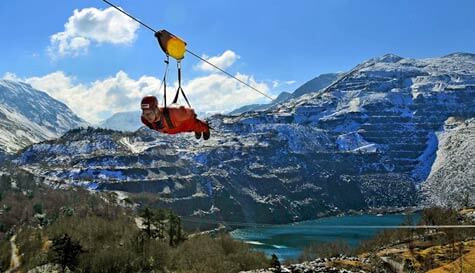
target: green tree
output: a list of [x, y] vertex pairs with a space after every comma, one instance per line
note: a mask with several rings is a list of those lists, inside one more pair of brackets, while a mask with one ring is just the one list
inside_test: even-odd
[[183, 233], [181, 223], [181, 219], [177, 216], [173, 214], [169, 214], [169, 228], [168, 232], [169, 238], [169, 245], [173, 247], [174, 246], [176, 246], [185, 240], [185, 237]]
[[158, 238], [161, 239], [165, 239], [165, 229], [166, 231], [165, 222], [168, 218], [166, 211], [162, 209], [156, 209], [146, 208], [140, 212], [139, 216], [143, 218], [143, 222], [144, 228], [142, 229], [148, 237], [149, 239], [153, 238], [154, 239]]
[[52, 245], [53, 256], [52, 257], [52, 261], [61, 265], [63, 273], [67, 267], [72, 271], [78, 264], [79, 255], [84, 252], [79, 242], [72, 239], [67, 233], [59, 237], [53, 238]]
[[33, 209], [36, 215], [37, 214], [43, 214], [43, 205], [40, 203], [36, 203], [35, 205], [34, 203]]
[[166, 228], [165, 223], [167, 219], [168, 215], [168, 214], [165, 210], [161, 209], [158, 209], [155, 216], [155, 222], [157, 229], [158, 234], [157, 235], [159, 239], [164, 239], [165, 237], [165, 232]]
[[139, 214], [143, 219], [143, 226], [144, 226], [143, 230], [148, 237], [150, 238], [154, 238], [155, 236], [155, 230], [152, 226], [155, 219], [155, 215], [151, 209], [150, 208], [146, 208]]

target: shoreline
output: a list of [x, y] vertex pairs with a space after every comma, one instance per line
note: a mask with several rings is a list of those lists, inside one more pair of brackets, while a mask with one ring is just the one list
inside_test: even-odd
[[350, 210], [342, 212], [327, 212], [319, 213], [317, 218], [315, 218], [285, 223], [274, 224], [272, 223], [247, 223], [250, 225], [245, 225], [241, 226], [233, 224], [233, 221], [229, 226], [226, 222], [216, 223], [209, 223], [210, 219], [203, 219], [203, 223], [215, 226], [210, 229], [206, 229], [197, 231], [189, 234], [195, 236], [198, 234], [208, 234], [212, 235], [223, 231], [229, 233], [235, 230], [249, 228], [257, 227], [276, 226], [282, 226], [296, 224], [304, 222], [313, 221], [334, 217], [356, 216], [361, 215], [372, 215], [379, 216], [395, 214], [409, 215], [414, 214], [418, 212], [423, 210], [423, 206], [411, 206], [411, 207], [371, 208], [364, 210]]

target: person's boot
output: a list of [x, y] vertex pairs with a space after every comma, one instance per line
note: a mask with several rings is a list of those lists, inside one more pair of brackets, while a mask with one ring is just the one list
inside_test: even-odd
[[208, 140], [210, 137], [210, 130], [208, 129], [207, 131], [203, 132], [203, 138], [204, 140]]
[[193, 132], [195, 133], [195, 137], [196, 139], [200, 139], [202, 135], [202, 133], [200, 132]]

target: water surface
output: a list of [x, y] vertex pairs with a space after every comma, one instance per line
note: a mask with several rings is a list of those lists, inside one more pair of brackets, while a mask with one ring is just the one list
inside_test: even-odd
[[[402, 224], [407, 216], [402, 214], [391, 214], [382, 216], [370, 215], [347, 216], [335, 217], [331, 217], [285, 225], [238, 229], [231, 232], [231, 236], [236, 239], [241, 240], [253, 246], [254, 249], [262, 251], [269, 256], [275, 253], [282, 261], [291, 258], [297, 258], [304, 248], [312, 243], [327, 242], [342, 240], [346, 242], [351, 246], [357, 246], [359, 242], [370, 238], [378, 232], [385, 228], [380, 226], [398, 226]], [[412, 219], [418, 220], [417, 213]], [[366, 226], [367, 228], [354, 226]]]

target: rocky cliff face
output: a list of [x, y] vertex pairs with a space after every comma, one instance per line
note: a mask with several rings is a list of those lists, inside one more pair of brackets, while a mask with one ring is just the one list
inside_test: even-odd
[[422, 185], [422, 189], [425, 199], [428, 205], [437, 206], [446, 206], [458, 208], [469, 207], [475, 206], [475, 119], [458, 119], [450, 118], [445, 123], [444, 130], [437, 135], [437, 139], [439, 144], [436, 158], [427, 181]]
[[279, 223], [309, 219], [329, 213], [385, 206], [407, 206], [417, 203], [416, 185], [426, 179], [434, 162], [438, 145], [436, 133], [442, 129], [445, 120], [451, 116], [475, 117], [475, 54], [453, 54], [439, 58], [417, 60], [388, 55], [362, 63], [323, 90], [301, 96], [261, 112], [246, 113], [238, 116], [213, 116], [210, 121], [215, 130], [210, 141], [196, 141], [192, 135], [164, 136], [144, 128], [132, 133], [93, 129], [74, 130], [57, 140], [34, 145], [18, 156], [16, 164], [40, 175], [99, 189], [118, 190], [133, 192], [149, 191], [161, 197], [158, 205], [171, 208], [181, 215], [216, 220]]

